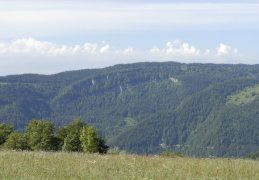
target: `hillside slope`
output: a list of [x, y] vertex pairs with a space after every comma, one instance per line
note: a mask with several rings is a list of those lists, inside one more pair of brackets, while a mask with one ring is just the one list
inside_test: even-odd
[[[249, 111], [248, 104], [255, 103], [252, 107], [256, 107], [257, 97], [256, 92], [252, 95], [247, 94], [229, 97], [229, 101], [219, 98], [225, 94], [225, 88], [221, 83], [228, 87], [231, 80], [243, 78], [244, 84], [247, 82], [253, 88], [249, 82], [259, 78], [259, 65], [192, 64], [187, 64], [172, 62], [164, 63], [140, 63], [117, 65], [101, 69], [93, 69], [65, 72], [52, 75], [45, 75], [29, 74], [0, 77], [0, 123], [14, 125], [15, 129], [21, 131], [33, 119], [43, 119], [54, 122], [59, 126], [66, 126], [74, 119], [80, 117], [84, 121], [98, 129], [101, 135], [109, 139], [110, 145], [119, 146], [132, 152], [145, 153], [154, 153], [165, 150], [159, 144], [174, 150], [180, 150], [190, 154], [201, 155], [208, 153], [187, 145], [190, 143], [200, 144], [196, 137], [201, 136], [202, 146], [216, 149], [207, 138], [202, 140], [204, 134], [211, 138], [227, 128], [223, 126], [212, 134], [207, 134], [203, 127], [208, 128], [205, 122], [209, 125], [218, 122], [220, 118], [227, 116], [227, 112], [237, 111], [239, 113], [247, 107], [246, 115]], [[138, 136], [133, 136], [136, 129], [145, 132]], [[239, 87], [240, 80], [234, 81], [233, 87]], [[235, 93], [238, 89], [232, 88], [227, 94]], [[253, 141], [255, 147], [251, 147], [252, 151], [259, 146]], [[228, 155], [224, 152], [215, 155]], [[257, 131], [248, 136], [255, 136]], [[212, 90], [213, 85], [219, 89]], [[212, 93], [219, 94], [215, 98]], [[250, 118], [256, 118], [252, 113]], [[191, 100], [194, 96], [199, 99]], [[185, 111], [189, 110], [193, 109], [191, 113]], [[246, 85], [240, 85], [243, 89]], [[129, 134], [133, 135], [129, 140]], [[245, 97], [246, 101], [242, 102]], [[232, 151], [229, 155], [233, 155]]]
[[119, 135], [110, 141], [110, 145], [115, 145], [131, 152], [144, 153], [155, 153], [166, 150], [179, 151], [192, 156], [200, 156], [204, 157], [209, 156], [232, 156], [239, 157], [254, 151], [259, 151], [259, 120], [258, 122], [259, 114], [259, 96], [250, 102], [238, 105], [228, 102], [231, 96], [243, 90], [247, 87], [253, 87], [258, 86], [259, 80], [251, 79], [237, 79], [213, 85], [202, 91], [198, 92], [187, 98], [182, 102], [176, 110], [169, 112], [161, 112], [157, 113], [124, 132]]

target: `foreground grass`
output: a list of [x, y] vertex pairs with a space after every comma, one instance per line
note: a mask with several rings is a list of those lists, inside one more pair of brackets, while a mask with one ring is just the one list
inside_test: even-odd
[[259, 161], [235, 159], [206, 159], [184, 158], [167, 158], [156, 156], [119, 155], [103, 155], [80, 153], [48, 152], [32, 152], [0, 151], [0, 179], [54, 179], [138, 179], [212, 179], [259, 179]]

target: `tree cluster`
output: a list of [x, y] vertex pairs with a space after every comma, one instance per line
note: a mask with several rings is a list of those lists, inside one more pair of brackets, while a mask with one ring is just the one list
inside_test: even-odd
[[98, 130], [94, 130], [94, 127], [90, 126], [83, 122], [82, 122], [80, 118], [74, 120], [69, 124], [65, 127], [56, 128], [54, 123], [42, 120], [32, 120], [26, 128], [27, 133], [21, 133], [13, 130], [13, 126], [8, 125], [4, 124], [0, 124], [0, 148], [4, 149], [23, 150], [32, 150], [55, 151], [61, 150], [66, 151], [82, 151], [90, 153], [107, 153], [108, 148], [109, 148], [106, 144], [106, 139], [104, 139], [98, 134]]

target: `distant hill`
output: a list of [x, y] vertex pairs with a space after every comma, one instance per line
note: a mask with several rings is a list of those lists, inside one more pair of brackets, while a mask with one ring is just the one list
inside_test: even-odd
[[259, 151], [259, 126], [258, 116], [259, 102], [258, 98], [259, 88], [259, 65], [194, 64], [187, 64], [171, 62], [163, 63], [140, 63], [117, 65], [101, 69], [91, 69], [65, 72], [52, 75], [45, 75], [29, 74], [0, 77], [0, 122], [12, 125], [18, 130], [22, 130], [33, 119], [43, 119], [54, 122], [59, 126], [64, 126], [68, 124], [75, 118], [81, 117], [83, 121], [99, 129], [100, 134], [108, 139], [111, 146], [117, 146], [128, 151], [136, 153], [156, 153], [164, 151], [178, 151], [193, 156], [232, 156], [239, 157], [249, 153]]
[[[242, 90], [246, 91], [246, 87], [258, 87], [259, 80], [247, 79], [237, 79], [213, 85], [202, 91], [196, 93], [185, 99], [174, 111], [166, 112], [158, 112], [142, 121], [130, 129], [123, 132], [115, 138], [111, 140], [110, 144], [123, 148], [131, 152], [142, 153], [149, 153], [158, 152], [167, 150], [178, 151], [193, 156], [193, 155], [202, 157], [207, 156], [229, 156], [240, 157], [252, 152], [259, 151], [259, 108], [259, 98], [257, 97], [253, 100], [249, 102], [240, 104], [229, 103], [231, 98], [232, 94], [238, 94]], [[257, 96], [252, 92], [249, 96]]]

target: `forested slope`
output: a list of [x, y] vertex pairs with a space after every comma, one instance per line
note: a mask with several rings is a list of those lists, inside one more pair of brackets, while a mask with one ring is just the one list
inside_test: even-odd
[[[32, 119], [44, 119], [48, 121], [55, 122], [57, 126], [66, 126], [74, 119], [80, 117], [84, 121], [98, 129], [101, 135], [109, 139], [110, 145], [138, 153], [155, 153], [165, 150], [158, 144], [163, 144], [164, 147], [168, 146], [173, 150], [180, 150], [193, 155], [209, 155], [208, 147], [213, 147], [214, 155], [240, 155], [233, 152], [226, 154], [226, 150], [220, 152], [219, 147], [216, 154], [216, 144], [217, 138], [211, 138], [222, 131], [226, 131], [225, 123], [216, 130], [217, 125], [224, 119], [232, 126], [231, 121], [226, 118], [233, 118], [227, 112], [237, 111], [244, 114], [250, 114], [250, 119], [257, 118], [249, 110], [249, 106], [257, 108], [257, 93], [253, 94], [253, 101], [245, 104], [232, 103], [234, 97], [227, 102], [222, 97], [228, 96], [247, 86], [251, 87], [256, 84], [259, 76], [259, 65], [189, 64], [170, 62], [164, 63], [140, 63], [117, 65], [101, 69], [93, 69], [65, 72], [52, 75], [45, 75], [29, 74], [0, 77], [0, 123], [14, 125], [15, 129], [24, 129]], [[204, 151], [190, 145], [191, 143], [206, 147]], [[250, 144], [254, 143], [254, 147], [249, 147], [252, 151], [259, 146], [252, 139]], [[254, 137], [258, 134], [256, 130], [248, 135]], [[203, 128], [213, 129], [213, 133], [209, 133]], [[239, 130], [237, 137], [241, 137], [244, 132]], [[231, 142], [226, 142], [228, 145], [235, 141], [232, 137]], [[199, 143], [196, 137], [201, 137]], [[138, 131], [143, 133], [136, 135]], [[230, 86], [230, 90], [225, 89]]]
[[176, 110], [168, 112], [161, 112], [157, 113], [117, 136], [117, 137], [110, 141], [110, 145], [116, 145], [131, 152], [144, 153], [152, 153], [167, 150], [180, 151], [190, 155], [201, 156], [234, 156], [239, 157], [254, 151], [259, 151], [259, 120], [259, 112], [258, 108], [259, 98], [257, 97], [249, 103], [237, 105], [228, 102], [231, 95], [243, 90], [247, 87], [255, 87], [259, 85], [259, 80], [251, 79], [237, 79], [213, 85], [202, 91], [198, 92], [187, 98], [182, 102]]

